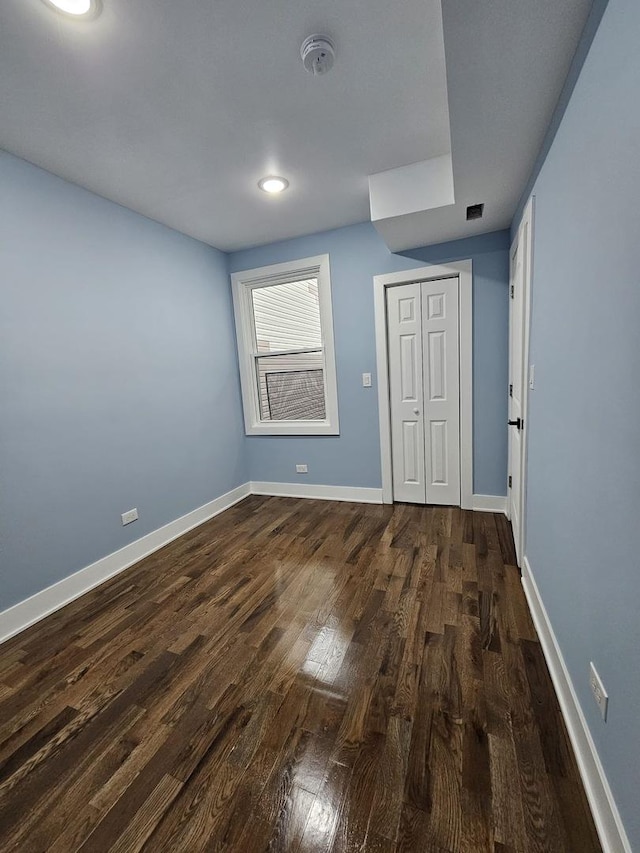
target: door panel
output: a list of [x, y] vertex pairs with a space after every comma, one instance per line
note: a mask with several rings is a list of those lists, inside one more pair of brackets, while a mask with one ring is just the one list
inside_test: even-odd
[[389, 377], [392, 433], [393, 488], [395, 500], [417, 503], [425, 503], [425, 475], [422, 358], [421, 295], [420, 284], [411, 284], [387, 289], [387, 306], [389, 353]]
[[[508, 450], [510, 485], [508, 489], [508, 509], [512, 527], [518, 562], [521, 566], [523, 541], [522, 531], [524, 500], [524, 430], [526, 426], [523, 422], [527, 389], [525, 354], [525, 301], [527, 294], [526, 268], [529, 249], [530, 227], [528, 219], [524, 218], [511, 253], [510, 291], [509, 346], [509, 429]], [[515, 424], [520, 423], [520, 428]]]
[[415, 333], [410, 335], [400, 335], [400, 360], [401, 382], [401, 400], [407, 402], [417, 402], [419, 395], [420, 378], [418, 374], [419, 362], [417, 347], [419, 341]]
[[403, 451], [403, 460], [404, 464], [402, 482], [408, 484], [419, 484], [422, 478], [422, 473], [420, 464], [421, 458], [420, 436], [417, 422], [406, 421], [402, 423], [403, 433], [402, 443]]
[[428, 438], [425, 502], [433, 504], [460, 505], [460, 422], [459, 389], [459, 278], [453, 278], [425, 282], [421, 283], [423, 311], [423, 337], [428, 343], [423, 352], [423, 373], [425, 377], [425, 431]]
[[459, 351], [458, 277], [392, 287], [387, 290], [387, 307], [389, 354], [389, 373], [394, 499], [409, 502], [460, 505]]
[[447, 463], [447, 427], [446, 422], [440, 421], [432, 421], [430, 425], [431, 429], [431, 434], [430, 438], [432, 482], [438, 485], [446, 485], [448, 480]]
[[445, 400], [446, 376], [446, 357], [445, 353], [446, 337], [444, 332], [432, 332], [428, 334], [429, 348], [428, 366], [429, 370], [429, 383], [427, 400], [431, 401]]

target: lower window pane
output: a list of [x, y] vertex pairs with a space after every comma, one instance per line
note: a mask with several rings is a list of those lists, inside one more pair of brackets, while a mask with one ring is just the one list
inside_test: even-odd
[[261, 420], [324, 420], [326, 416], [323, 361], [322, 351], [265, 356], [256, 358]]

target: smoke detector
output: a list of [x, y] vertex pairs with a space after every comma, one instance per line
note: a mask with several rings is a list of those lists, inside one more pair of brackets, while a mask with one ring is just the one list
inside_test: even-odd
[[301, 47], [300, 53], [304, 66], [307, 71], [316, 75], [321, 75], [327, 73], [332, 67], [334, 63], [335, 53], [334, 45], [332, 41], [329, 37], [315, 34], [310, 36], [305, 39]]

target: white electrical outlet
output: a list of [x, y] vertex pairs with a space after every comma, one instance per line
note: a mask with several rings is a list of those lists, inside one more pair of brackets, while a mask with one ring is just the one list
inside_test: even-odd
[[372, 385], [372, 378], [371, 373], [363, 373], [362, 376], [362, 386], [365, 387], [371, 387]]
[[299, 473], [306, 473], [308, 472], [308, 468], [307, 464], [296, 464], [296, 472]]
[[608, 695], [593, 662], [590, 662], [590, 685], [595, 701], [598, 706], [603, 720], [606, 722], [608, 705]]
[[121, 515], [122, 525], [124, 526], [133, 522], [138, 519], [138, 512], [136, 507], [126, 512]]

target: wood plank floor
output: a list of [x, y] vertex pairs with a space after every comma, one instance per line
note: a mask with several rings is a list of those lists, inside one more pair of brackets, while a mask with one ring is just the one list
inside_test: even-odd
[[0, 647], [0, 851], [27, 853], [205, 851], [347, 851], [445, 853], [564, 853], [589, 853], [600, 849], [561, 716], [519, 580], [508, 522], [501, 516], [447, 508], [395, 507], [251, 497]]

